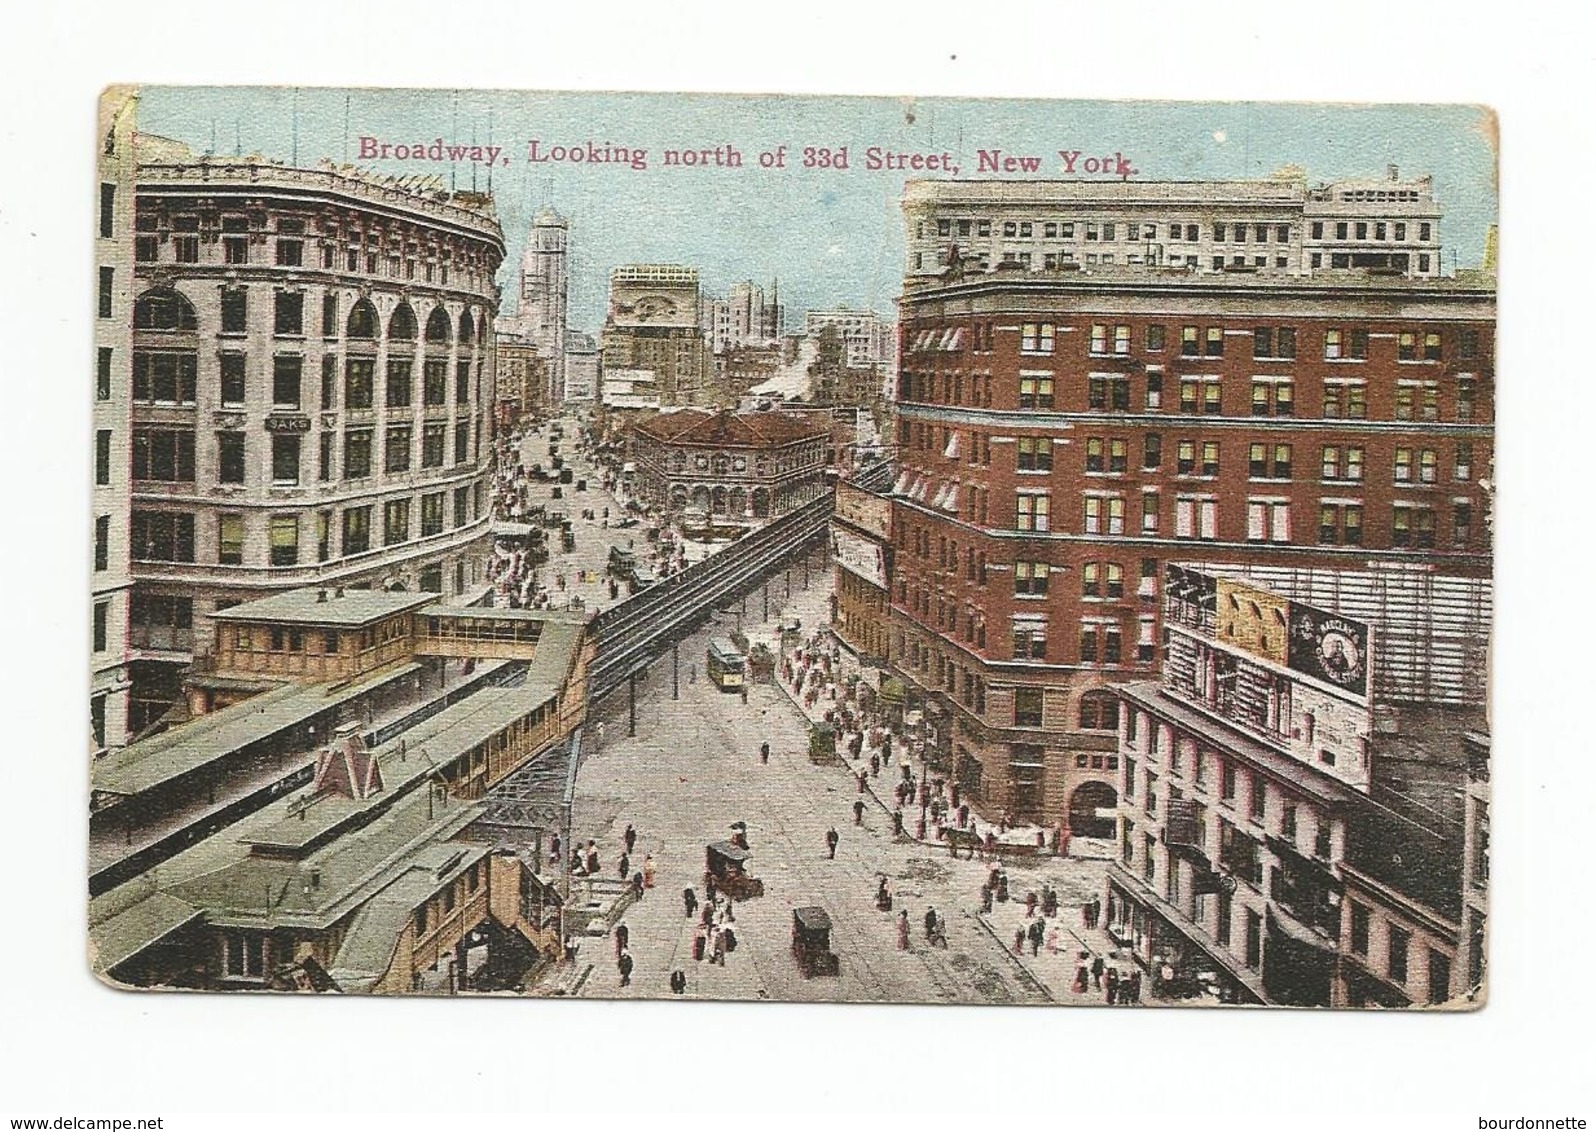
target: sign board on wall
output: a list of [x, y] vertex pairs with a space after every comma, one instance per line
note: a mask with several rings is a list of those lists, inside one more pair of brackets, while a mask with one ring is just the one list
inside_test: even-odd
[[835, 496], [834, 517], [862, 530], [876, 535], [885, 541], [890, 535], [890, 504], [887, 499], [845, 483], [837, 483]]
[[1276, 664], [1287, 664], [1287, 648], [1289, 603], [1279, 595], [1226, 577], [1216, 578], [1216, 626], [1219, 639]]
[[1289, 668], [1360, 696], [1366, 696], [1368, 687], [1369, 630], [1366, 624], [1300, 603], [1290, 602]]
[[834, 553], [837, 563], [845, 569], [867, 580], [877, 587], [884, 590], [887, 584], [883, 553], [881, 547], [863, 538], [848, 532], [834, 529], [832, 533]]

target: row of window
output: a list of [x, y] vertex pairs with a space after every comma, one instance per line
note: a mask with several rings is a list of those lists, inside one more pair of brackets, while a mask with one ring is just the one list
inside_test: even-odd
[[[1440, 384], [1437, 380], [1403, 379], [1396, 384], [1392, 396], [1392, 416], [1394, 420], [1440, 421]], [[1368, 387], [1363, 379], [1325, 379], [1319, 407], [1324, 419], [1368, 419]], [[1190, 376], [1177, 379], [1178, 412], [1188, 415], [1225, 415], [1224, 381], [1216, 376]], [[1294, 381], [1281, 377], [1255, 377], [1250, 383], [1250, 416], [1292, 418], [1297, 415]], [[1121, 374], [1089, 374], [1086, 381], [1087, 411], [1132, 412], [1132, 378]], [[1054, 411], [1057, 407], [1054, 376], [1022, 373], [1017, 379], [1017, 406], [1025, 410]], [[1462, 423], [1476, 419], [1478, 382], [1474, 375], [1458, 375], [1454, 380], [1454, 418]], [[906, 373], [900, 376], [899, 396], [902, 401], [932, 402], [938, 390], [934, 375]], [[1143, 409], [1149, 412], [1164, 409], [1165, 374], [1156, 371], [1145, 374]], [[971, 375], [972, 407], [991, 407], [991, 378]], [[964, 404], [962, 375], [943, 375], [941, 392], [946, 403]], [[908, 443], [910, 422], [899, 420], [900, 443]], [[931, 447], [931, 441], [916, 442], [919, 447]]]
[[[1120, 228], [1117, 221], [1013, 220], [999, 221], [1002, 237], [1012, 239], [1083, 239], [1089, 242], [1118, 240]], [[1421, 221], [1411, 225], [1406, 221], [1337, 221], [1330, 228], [1336, 240], [1408, 242], [1411, 231], [1422, 244], [1432, 241], [1433, 221]], [[1213, 223], [1207, 225], [1213, 243], [1292, 243], [1295, 225], [1287, 223]], [[1164, 240], [1173, 242], [1199, 243], [1204, 225], [1188, 222], [1132, 222], [1123, 223], [1125, 242]], [[938, 218], [937, 237], [988, 237], [994, 234], [994, 222], [989, 219], [959, 218]], [[1326, 239], [1326, 221], [1313, 221], [1309, 228], [1311, 240]], [[917, 227], [917, 238], [925, 238], [924, 222]]]
[[[163, 332], [198, 332], [198, 319], [190, 299], [176, 290], [160, 289], [144, 292], [134, 304], [134, 329]], [[390, 315], [385, 336], [375, 305], [368, 299], [359, 299], [353, 306], [343, 326], [345, 338], [371, 340], [386, 336], [389, 340], [414, 341], [418, 338], [418, 321], [409, 303], [401, 302]], [[276, 336], [300, 337], [305, 334], [305, 294], [300, 291], [277, 289], [272, 294], [272, 327]], [[249, 333], [249, 291], [242, 286], [221, 286], [219, 293], [221, 334]], [[448, 346], [456, 328], [445, 306], [433, 306], [426, 323], [424, 341], [431, 345]], [[487, 317], [463, 309], [457, 325], [459, 342], [483, 344], [488, 327]], [[320, 312], [322, 337], [338, 338], [339, 295], [333, 291], [323, 292]]]
[[[451, 508], [443, 491], [421, 495], [418, 502], [408, 497], [386, 500], [381, 507], [381, 546], [391, 546], [444, 533], [452, 509], [453, 529], [466, 525], [480, 505], [467, 487], [454, 489]], [[190, 512], [133, 510], [130, 537], [135, 561], [190, 563], [196, 562], [196, 516]], [[341, 529], [339, 556], [362, 554], [373, 548], [373, 525], [378, 513], [375, 505], [345, 507], [339, 520], [332, 509], [317, 511], [311, 521], [316, 563], [334, 558], [334, 533]], [[302, 542], [304, 522], [298, 514], [271, 515], [267, 524], [267, 560], [271, 566], [295, 566], [303, 562]], [[246, 527], [243, 514], [225, 512], [216, 516], [216, 562], [220, 565], [244, 565]]]
[[[136, 404], [191, 406], [197, 402], [198, 354], [192, 351], [135, 350], [133, 358], [133, 399]], [[271, 389], [273, 407], [297, 409], [304, 407], [304, 357], [298, 354], [278, 353], [272, 356]], [[344, 362], [344, 409], [367, 410], [375, 407], [376, 359], [352, 356]], [[248, 394], [247, 356], [244, 352], [225, 351], [218, 355], [218, 400], [222, 407], [244, 407]], [[414, 357], [388, 358], [383, 387], [385, 408], [407, 408], [412, 406], [416, 384]], [[449, 398], [448, 359], [425, 357], [421, 368], [421, 403], [428, 408], [445, 407]], [[337, 410], [338, 357], [330, 354], [322, 358], [320, 401], [322, 411]], [[453, 396], [455, 405], [465, 406], [471, 404], [472, 362], [464, 358], [456, 363]]]

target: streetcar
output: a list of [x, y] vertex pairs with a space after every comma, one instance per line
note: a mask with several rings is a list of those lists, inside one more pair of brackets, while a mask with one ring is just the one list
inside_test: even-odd
[[727, 639], [712, 639], [707, 647], [706, 670], [709, 679], [721, 690], [739, 690], [745, 685], [745, 661], [743, 656]]

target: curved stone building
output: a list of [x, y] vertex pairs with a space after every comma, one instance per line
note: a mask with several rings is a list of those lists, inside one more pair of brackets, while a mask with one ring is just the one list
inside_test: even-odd
[[457, 596], [469, 593], [482, 577], [490, 518], [484, 482], [491, 469], [492, 321], [499, 300], [494, 275], [504, 256], [503, 236], [486, 195], [404, 187], [350, 170], [289, 168], [255, 159], [201, 158], [160, 139], [141, 138], [135, 217], [130, 548], [134, 580], [129, 640], [135, 665], [130, 727], [136, 733], [175, 700], [177, 674], [207, 648], [209, 613], [244, 600], [307, 585], [423, 590]]

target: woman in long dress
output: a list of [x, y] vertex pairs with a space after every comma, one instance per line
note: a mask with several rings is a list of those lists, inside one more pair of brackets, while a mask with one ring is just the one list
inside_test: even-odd
[[897, 922], [897, 946], [900, 951], [909, 949], [910, 929], [907, 909], [902, 909], [899, 914]]
[[652, 859], [651, 854], [645, 854], [643, 869], [644, 888], [649, 889], [654, 887], [656, 872], [656, 866]]

